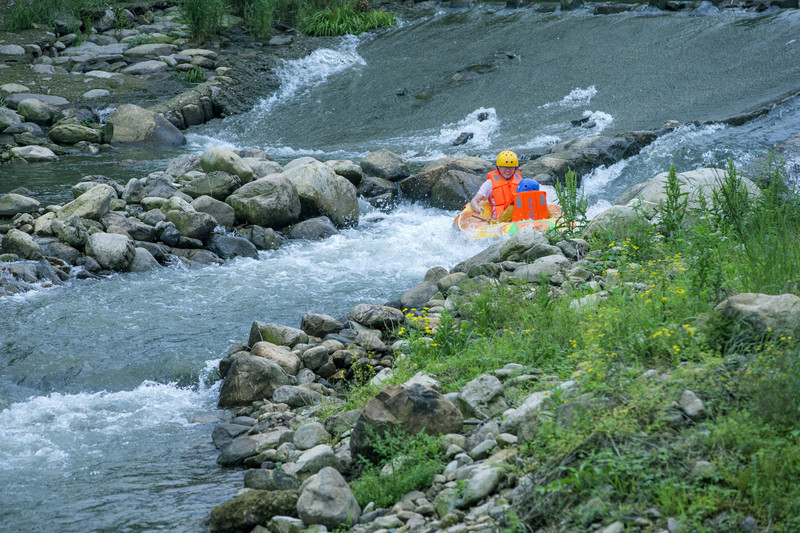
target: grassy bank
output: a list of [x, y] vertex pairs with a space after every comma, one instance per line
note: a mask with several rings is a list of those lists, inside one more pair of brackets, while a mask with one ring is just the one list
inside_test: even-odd
[[[421, 369], [435, 375], [447, 391], [459, 391], [469, 380], [515, 362], [541, 378], [506, 382], [505, 396], [516, 401], [536, 391], [550, 391], [547, 417], [517, 445], [520, 459], [510, 475], [532, 479], [535, 485], [526, 501], [519, 505], [508, 527], [522, 531], [591, 531], [615, 519], [646, 532], [665, 529], [668, 517], [680, 521], [684, 531], [741, 531], [756, 523], [759, 530], [787, 532], [800, 530], [800, 348], [791, 331], [759, 331], [725, 318], [714, 308], [723, 298], [743, 292], [800, 294], [800, 195], [783, 187], [781, 165], [771, 162], [762, 175], [763, 193], [758, 201], [747, 201], [739, 175], [731, 162], [719, 193], [711, 195], [700, 209], [689, 211], [679, 184], [670, 179], [666, 191], [671, 214], [662, 209], [661, 224], [653, 227], [643, 220], [619, 234], [606, 234], [592, 241], [592, 261], [585, 264], [607, 280], [606, 298], [578, 307], [573, 300], [594, 293], [588, 286], [577, 286], [572, 294], [555, 298], [547, 281], [538, 286], [512, 283], [464, 292], [455, 311], [432, 321], [425, 310], [409, 310], [407, 325], [395, 333], [410, 344], [408, 356], [399, 362], [392, 383], [399, 384]], [[388, 458], [402, 453], [407, 458], [388, 486], [424, 488], [436, 458], [427, 440], [416, 440], [404, 446], [385, 444]], [[388, 488], [377, 489], [376, 467], [352, 485], [362, 503], [387, 496]], [[706, 417], [691, 421], [675, 407], [687, 389], [705, 401]], [[360, 407], [379, 389], [366, 385], [352, 389], [350, 407]], [[552, 383], [570, 380], [575, 385], [563, 392]], [[553, 243], [563, 236], [553, 233]]]

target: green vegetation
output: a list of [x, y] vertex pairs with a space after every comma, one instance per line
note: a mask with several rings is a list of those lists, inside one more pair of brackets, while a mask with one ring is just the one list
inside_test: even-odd
[[355, 5], [348, 3], [337, 5], [332, 5], [325, 9], [313, 12], [303, 18], [298, 28], [305, 34], [320, 36], [331, 36], [351, 34], [360, 34], [373, 29], [390, 26], [396, 24], [396, 17], [391, 13], [369, 10], [361, 10]]
[[563, 186], [558, 180], [555, 187], [558, 201], [562, 208], [562, 213], [557, 222], [560, 227], [566, 228], [566, 234], [572, 234], [577, 232], [587, 224], [587, 217], [586, 213], [588, 206], [588, 199], [583, 192], [583, 190], [578, 190], [576, 173], [571, 169], [565, 174]]
[[[527, 530], [549, 529], [589, 531], [610, 520], [649, 516], [653, 530], [664, 529], [668, 517], [679, 519], [686, 531], [739, 531], [742, 519], [752, 516], [760, 528], [786, 533], [800, 530], [800, 429], [796, 426], [800, 402], [800, 343], [789, 331], [760, 331], [726, 318], [714, 308], [721, 299], [739, 292], [800, 293], [800, 257], [794, 245], [800, 238], [800, 194], [784, 186], [782, 173], [772, 161], [759, 200], [744, 200], [744, 181], [730, 162], [717, 192], [697, 209], [689, 209], [672, 168], [664, 188], [672, 214], [660, 218], [666, 235], [647, 225], [635, 225], [619, 235], [605, 235], [592, 242], [591, 261], [584, 266], [608, 280], [607, 297], [587, 306], [570, 305], [573, 299], [593, 292], [588, 286], [567, 287], [570, 297], [555, 297], [548, 281], [536, 286], [508, 283], [497, 286], [464, 288], [455, 313], [444, 312], [434, 319], [426, 310], [409, 310], [405, 325], [394, 334], [408, 342], [407, 355], [398, 359], [395, 385], [420, 369], [435, 375], [447, 391], [459, 391], [469, 380], [513, 362], [524, 366], [526, 377], [550, 375], [551, 379], [507, 379], [504, 394], [517, 401], [538, 390], [549, 394], [538, 426], [520, 443], [514, 473], [535, 479], [535, 490], [513, 511]], [[387, 506], [412, 487], [424, 486], [429, 466], [434, 471], [437, 460], [426, 439], [384, 442], [385, 458], [415, 456], [416, 461], [400, 461], [393, 474], [412, 481], [383, 481], [373, 466], [352, 484], [361, 503], [379, 499]], [[692, 421], [674, 405], [688, 389], [704, 400], [707, 415]], [[348, 407], [360, 407], [375, 391], [356, 384]], [[555, 389], [548, 380], [573, 381], [572, 389]]]
[[180, 78], [190, 83], [202, 83], [205, 79], [205, 73], [199, 68], [195, 67], [181, 74]]
[[72, 20], [73, 32], [79, 31], [82, 23], [88, 29], [91, 25], [91, 15], [93, 10], [106, 4], [103, 0], [22, 0], [14, 4], [11, 10], [7, 26], [7, 31], [18, 31], [33, 28], [35, 24], [50, 28], [54, 27], [55, 21], [59, 19], [66, 20]]
[[223, 20], [226, 13], [226, 5], [224, 0], [181, 0], [179, 6], [182, 19], [188, 27], [190, 34], [194, 40], [201, 42], [217, 32], [222, 26]]

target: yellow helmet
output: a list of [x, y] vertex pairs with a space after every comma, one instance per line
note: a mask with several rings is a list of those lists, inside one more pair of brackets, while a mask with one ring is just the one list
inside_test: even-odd
[[498, 154], [496, 164], [497, 166], [510, 167], [519, 167], [518, 156], [512, 151], [505, 150], [507, 151], [502, 151]]

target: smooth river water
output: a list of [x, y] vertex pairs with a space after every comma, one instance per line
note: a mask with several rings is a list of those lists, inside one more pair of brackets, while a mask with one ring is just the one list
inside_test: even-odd
[[[242, 472], [218, 469], [211, 439], [218, 389], [214, 368], [231, 344], [246, 339], [253, 319], [297, 326], [304, 311], [342, 315], [359, 302], [383, 303], [420, 281], [430, 266], [450, 267], [483, 249], [481, 244], [462, 241], [450, 229], [453, 213], [405, 203], [388, 215], [363, 204], [359, 226], [321, 243], [294, 242], [276, 251], [204, 268], [169, 267], [148, 273], [115, 275], [107, 279], [77, 281], [0, 300], [0, 531], [199, 531], [211, 507], [234, 496], [241, 486]], [[374, 35], [344, 38], [338, 45], [282, 66], [282, 88], [244, 115], [212, 122], [187, 132], [188, 146], [169, 155], [122, 152], [72, 159], [56, 164], [0, 167], [0, 194], [24, 184], [44, 202], [66, 201], [70, 186], [85, 174], [104, 174], [122, 181], [164, 168], [169, 158], [215, 146], [262, 148], [283, 164], [298, 156], [358, 159], [381, 147], [405, 155], [418, 165], [445, 155], [476, 155], [492, 159], [501, 148], [531, 156], [553, 142], [584, 136], [657, 128], [667, 120], [691, 121], [723, 118], [783, 99], [800, 88], [800, 14], [796, 10], [769, 14], [722, 12], [705, 18], [655, 12], [594, 17], [586, 12], [547, 14], [485, 6], [467, 12], [443, 10]], [[785, 99], [764, 116], [741, 127], [685, 126], [663, 137], [635, 157], [596, 171], [584, 181], [594, 213], [607, 206], [628, 186], [667, 169], [673, 161], [679, 171], [723, 163], [731, 156], [741, 166], [800, 131], [800, 97]], [[573, 127], [569, 121], [587, 116], [596, 124], [588, 129]], [[467, 145], [451, 146], [461, 131], [474, 133]], [[477, 72], [471, 81], [453, 80], [454, 73]]]

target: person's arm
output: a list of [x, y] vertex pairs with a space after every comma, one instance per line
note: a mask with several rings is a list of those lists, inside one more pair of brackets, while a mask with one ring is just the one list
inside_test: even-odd
[[492, 188], [491, 187], [491, 182], [487, 181], [482, 185], [470, 201], [469, 204], [475, 213], [479, 214], [483, 211], [479, 204], [480, 202], [488, 200], [491, 195]]

